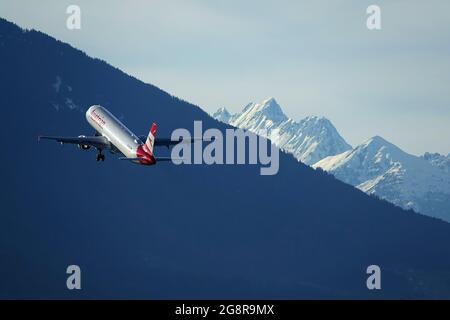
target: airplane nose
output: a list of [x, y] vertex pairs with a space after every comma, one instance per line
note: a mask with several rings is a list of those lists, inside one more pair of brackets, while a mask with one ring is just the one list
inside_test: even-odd
[[89, 107], [85, 114], [86, 119], [88, 119], [90, 114], [91, 114], [92, 111], [95, 107], [95, 105], [91, 105], [93, 106]]
[[94, 105], [90, 106], [86, 112], [86, 115], [89, 115], [96, 107], [100, 107], [97, 105]]

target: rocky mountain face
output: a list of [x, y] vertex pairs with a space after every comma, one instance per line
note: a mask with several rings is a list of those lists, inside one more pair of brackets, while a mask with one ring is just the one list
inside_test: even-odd
[[446, 156], [442, 155], [438, 153], [428, 153], [428, 152], [421, 156], [421, 157], [432, 165], [448, 173], [450, 173], [450, 153]]
[[409, 154], [380, 137], [376, 136], [366, 141], [353, 149], [338, 155], [325, 158], [313, 165], [315, 168], [319, 167], [331, 173], [341, 180], [352, 185], [369, 194], [374, 194], [399, 206], [408, 209], [412, 209], [418, 212], [450, 221], [450, 173], [439, 165], [446, 162], [440, 159], [439, 164], [430, 160]]
[[335, 155], [352, 148], [339, 134], [336, 129], [329, 120], [323, 117], [311, 116], [297, 122], [287, 117], [284, 113], [279, 105], [274, 98], [270, 98], [258, 103], [250, 103], [239, 113], [232, 115], [224, 108], [219, 109], [212, 117], [218, 120], [239, 128], [245, 129], [270, 139], [277, 146], [283, 150], [294, 155], [300, 161], [306, 164], [310, 165], [330, 155]]

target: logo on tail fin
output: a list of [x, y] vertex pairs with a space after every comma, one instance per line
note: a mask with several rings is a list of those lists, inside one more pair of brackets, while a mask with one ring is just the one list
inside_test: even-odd
[[156, 125], [154, 122], [152, 125], [146, 141], [143, 147], [145, 151], [151, 155], [153, 155], [154, 139], [155, 139], [156, 131]]

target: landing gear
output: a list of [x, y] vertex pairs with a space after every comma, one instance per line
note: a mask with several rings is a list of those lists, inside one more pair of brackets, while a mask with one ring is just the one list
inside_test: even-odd
[[97, 162], [100, 161], [104, 162], [103, 161], [105, 160], [105, 156], [106, 155], [102, 154], [102, 150], [98, 150], [98, 153], [96, 158]]

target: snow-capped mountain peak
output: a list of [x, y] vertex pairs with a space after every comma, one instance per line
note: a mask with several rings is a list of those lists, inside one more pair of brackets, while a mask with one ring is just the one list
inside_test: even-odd
[[258, 112], [262, 113], [266, 115], [270, 118], [272, 119], [277, 118], [282, 118], [284, 121], [287, 117], [283, 112], [280, 106], [275, 99], [275, 98], [272, 97], [267, 99], [260, 103], [253, 104], [252, 109], [251, 107], [249, 111], [253, 112], [254, 113]]
[[378, 135], [377, 135], [368, 139], [364, 142], [363, 142], [362, 146], [371, 146], [376, 147], [385, 146], [392, 147], [396, 148], [396, 146], [392, 144], [380, 136]]
[[214, 117], [217, 119], [239, 128], [245, 129], [268, 138], [276, 145], [282, 149], [292, 154], [299, 160], [307, 164], [312, 164], [327, 156], [338, 154], [351, 148], [339, 134], [335, 128], [329, 120], [323, 117], [315, 116], [310, 116], [297, 122], [287, 117], [280, 106], [274, 98], [269, 98], [259, 103], [250, 103], [243, 108], [242, 112], [235, 114], [227, 121], [223, 121], [223, 112], [216, 112]]
[[281, 108], [274, 98], [269, 98], [259, 103], [250, 103], [244, 108], [242, 112], [235, 115], [230, 120], [235, 126], [248, 129], [251, 127], [257, 127], [260, 129], [267, 129], [270, 125], [278, 124], [288, 119], [286, 115], [283, 112]]
[[219, 109], [214, 113], [213, 112], [212, 117], [218, 120], [219, 121], [226, 123], [228, 123], [231, 117], [231, 115], [226, 108], [223, 107]]
[[312, 166], [332, 173], [339, 179], [356, 187], [369, 194], [374, 194], [406, 209], [412, 208], [418, 212], [450, 220], [450, 174], [436, 168], [423, 158], [408, 154], [393, 144], [378, 136], [374, 136], [353, 149], [337, 155], [324, 158]]
[[383, 172], [383, 170], [392, 166], [401, 159], [404, 161], [407, 154], [394, 145], [379, 136], [374, 136], [354, 148], [338, 155], [327, 157], [314, 164], [313, 167], [319, 167], [327, 171], [332, 172], [337, 176], [336, 171], [340, 171], [343, 168], [351, 168], [359, 171], [353, 174], [342, 174], [341, 180], [356, 186], [365, 181]]

